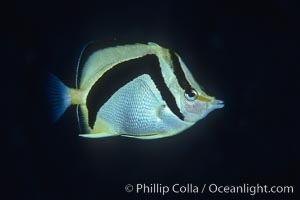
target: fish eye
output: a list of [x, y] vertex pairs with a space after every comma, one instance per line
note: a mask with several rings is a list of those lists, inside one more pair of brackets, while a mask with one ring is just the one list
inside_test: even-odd
[[197, 99], [198, 94], [196, 90], [192, 88], [188, 89], [185, 91], [185, 98], [189, 101], [193, 101]]

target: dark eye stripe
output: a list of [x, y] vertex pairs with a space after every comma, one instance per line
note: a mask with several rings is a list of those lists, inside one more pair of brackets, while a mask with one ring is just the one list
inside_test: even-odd
[[190, 90], [192, 88], [190, 84], [187, 80], [183, 71], [178, 57], [175, 53], [174, 51], [170, 51], [170, 57], [172, 62], [173, 68], [174, 73], [177, 79], [180, 86], [185, 90]]
[[179, 109], [177, 105], [174, 97], [167, 86], [162, 76], [161, 69], [157, 56], [153, 55], [148, 55], [143, 57], [123, 62], [115, 66], [107, 72], [99, 79], [97, 81], [91, 89], [88, 95], [87, 100], [87, 104], [89, 120], [89, 126], [93, 129], [96, 118], [97, 113], [104, 103], [120, 88], [137, 77], [143, 74], [147, 74], [151, 77], [155, 84], [157, 88], [160, 92], [163, 99], [174, 114], [183, 120], [183, 116]]

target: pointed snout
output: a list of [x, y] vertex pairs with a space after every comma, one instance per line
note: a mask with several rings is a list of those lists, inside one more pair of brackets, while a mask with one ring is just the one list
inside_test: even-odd
[[209, 108], [210, 107], [213, 109], [223, 108], [224, 106], [224, 102], [222, 100], [218, 100], [213, 97], [207, 96], [198, 95], [197, 98], [200, 101], [205, 102], [209, 104]]
[[224, 102], [221, 100], [213, 100], [211, 104], [212, 105], [214, 109], [223, 108], [224, 106]]

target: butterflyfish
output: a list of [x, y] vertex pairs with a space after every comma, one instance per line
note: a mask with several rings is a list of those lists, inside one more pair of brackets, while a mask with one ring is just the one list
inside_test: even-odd
[[[51, 83], [50, 96], [52, 103], [52, 111], [54, 120], [58, 120], [63, 114], [68, 107], [75, 104], [78, 123], [81, 132], [80, 136], [90, 138], [100, 138], [114, 136], [123, 136], [141, 139], [157, 139], [172, 136], [180, 133], [192, 126], [198, 121], [206, 117], [208, 113], [224, 106], [223, 101], [219, 100], [206, 94], [195, 80], [192, 74], [180, 56], [176, 53], [155, 43], [150, 42], [146, 44], [137, 43], [97, 49], [93, 43], [88, 44], [83, 50], [78, 63], [76, 75], [76, 87], [72, 88], [67, 86], [55, 76], [51, 74]], [[121, 81], [118, 86], [113, 86], [117, 81]], [[112, 78], [113, 75], [117, 76], [114, 82]], [[121, 69], [121, 73], [112, 73]], [[90, 102], [98, 106], [89, 106]], [[101, 84], [100, 89], [94, 85]], [[104, 99], [98, 101], [102, 96]], [[127, 77], [131, 77], [130, 81]]]

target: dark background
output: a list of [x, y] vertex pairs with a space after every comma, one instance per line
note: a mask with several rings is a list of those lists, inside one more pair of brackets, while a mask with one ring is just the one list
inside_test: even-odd
[[[113, 1], [14, 1], [1, 7], [1, 42], [2, 120], [1, 131], [4, 144], [2, 160], [2, 180], [1, 194], [7, 199], [82, 199], [90, 200], [109, 199], [158, 199], [161, 195], [128, 194], [124, 190], [126, 183], [159, 183], [166, 185], [192, 183], [196, 185], [215, 183], [221, 185], [261, 184], [271, 185], [293, 185], [296, 194], [258, 195], [252, 199], [295, 199], [299, 190], [299, 88], [299, 24], [298, 7], [294, 2], [281, 0], [267, 1], [148, 1], [143, 2]], [[225, 101], [225, 107], [212, 113], [194, 126], [178, 136], [157, 140], [146, 141], [121, 137], [100, 139], [87, 139], [79, 137], [74, 107], [69, 109], [58, 123], [51, 125], [47, 116], [47, 109], [45, 101], [45, 73], [49, 71], [55, 74], [70, 86], [75, 86], [75, 67], [81, 50], [85, 44], [92, 40], [115, 41], [124, 43], [124, 39], [130, 43], [152, 41], [175, 50], [179, 53], [207, 93]], [[166, 195], [167, 198], [187, 199], [196, 197], [206, 199], [219, 197], [223, 199], [249, 198], [249, 195], [206, 194]]]

